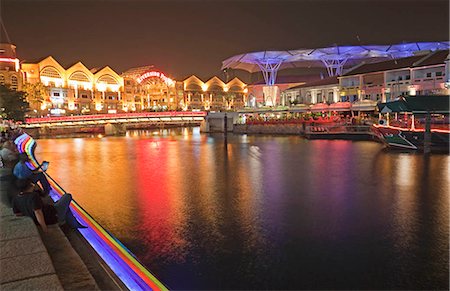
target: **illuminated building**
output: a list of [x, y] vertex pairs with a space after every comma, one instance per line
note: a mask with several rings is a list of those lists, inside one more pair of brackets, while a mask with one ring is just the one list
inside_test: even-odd
[[183, 81], [184, 85], [184, 110], [209, 110], [213, 111], [234, 110], [242, 108], [245, 106], [247, 97], [247, 85], [238, 78], [233, 78], [230, 82], [226, 83], [216, 76], [209, 79], [209, 80], [205, 82], [193, 75]]
[[282, 102], [288, 105], [291, 104], [312, 104], [324, 102], [330, 103], [338, 102], [339, 98], [339, 85], [337, 77], [335, 76], [313, 81], [287, 89], [281, 93], [281, 98]]
[[16, 56], [16, 46], [12, 44], [6, 43], [0, 43], [0, 85], [5, 85], [15, 90], [22, 90], [22, 76], [20, 70], [19, 61]]
[[353, 102], [360, 100], [387, 101], [396, 99], [400, 96], [413, 95], [448, 95], [450, 91], [445, 85], [446, 83], [445, 79], [448, 74], [448, 69], [446, 72], [446, 60], [449, 54], [449, 50], [440, 50], [442, 51], [426, 52], [410, 57], [370, 64], [364, 64], [339, 77], [340, 95], [340, 100]]
[[139, 111], [147, 109], [150, 110], [181, 110], [182, 106], [179, 102], [183, 100], [183, 86], [182, 82], [178, 82], [168, 77], [163, 73], [157, 70], [152, 65], [130, 69], [121, 74], [124, 80], [124, 95], [123, 110]]
[[26, 85], [43, 85], [42, 101], [40, 107], [42, 115], [48, 113], [56, 115], [87, 113], [104, 113], [117, 111], [122, 103], [122, 99], [123, 79], [113, 70], [110, 67], [106, 66], [101, 69], [89, 69], [79, 61], [66, 69], [61, 66], [53, 57], [49, 56], [37, 62], [26, 62], [22, 63], [22, 69], [24, 76], [24, 81]]
[[120, 75], [108, 66], [99, 69], [95, 68], [89, 70], [83, 63], [78, 62], [66, 68], [60, 65], [51, 55], [50, 56], [35, 62], [22, 62], [22, 70], [24, 87], [28, 94], [29, 102], [36, 115], [60, 115], [81, 114], [114, 113], [136, 111], [191, 110], [195, 109], [208, 110], [227, 110], [241, 108], [245, 105], [246, 91], [246, 84], [237, 78], [225, 83], [217, 77], [210, 78], [206, 83], [193, 75], [182, 82], [174, 80], [152, 66], [147, 66], [129, 69]]
[[439, 50], [432, 52], [426, 51], [415, 55], [415, 56], [380, 62], [363, 64], [357, 66], [340, 76], [336, 76], [310, 82], [284, 90], [281, 95], [281, 99], [300, 104], [307, 104], [326, 103], [331, 104], [339, 102], [350, 102], [354, 103], [364, 101], [371, 101], [373, 105], [380, 101], [384, 102], [398, 98], [399, 96], [414, 95], [446, 95], [450, 94], [448, 79], [448, 62], [449, 50]]
[[[298, 76], [277, 76], [276, 90], [277, 92], [271, 96], [270, 92], [267, 92], [267, 87], [263, 80], [252, 84], [248, 86], [248, 92], [249, 94], [247, 106], [249, 107], [272, 106], [275, 104], [283, 106], [288, 106], [294, 101], [297, 94], [291, 94], [291, 88], [299, 88], [297, 87], [317, 80], [318, 76], [304, 75]], [[273, 96], [280, 96], [276, 98], [273, 100]], [[289, 92], [286, 94], [283, 92]]]
[[[387, 60], [393, 60], [415, 56], [419, 54], [443, 50], [449, 51], [450, 45], [450, 41], [444, 41], [442, 42], [424, 42], [404, 43], [388, 45], [368, 45], [346, 46], [337, 46], [318, 48], [304, 48], [291, 50], [277, 51], [264, 51], [244, 53], [230, 57], [222, 62], [222, 69], [238, 69], [247, 71], [251, 73], [257, 72], [261, 72], [264, 78], [265, 84], [262, 91], [263, 96], [259, 95], [255, 96], [258, 99], [264, 99], [264, 105], [269, 106], [275, 106], [279, 105], [280, 89], [278, 85], [277, 76], [279, 70], [294, 68], [303, 68], [306, 70], [310, 68], [326, 68], [329, 77], [346, 75], [345, 73], [364, 63], [374, 63]], [[360, 93], [354, 94], [349, 94], [359, 96]]]

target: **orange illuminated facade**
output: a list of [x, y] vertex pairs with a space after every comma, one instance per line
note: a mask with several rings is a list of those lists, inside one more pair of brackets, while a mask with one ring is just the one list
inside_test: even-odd
[[16, 72], [21, 78], [19, 82], [23, 87], [35, 116], [56, 115], [97, 114], [130, 112], [151, 111], [184, 110], [211, 110], [218, 111], [239, 109], [245, 106], [247, 94], [247, 85], [237, 78], [226, 83], [217, 77], [213, 77], [205, 82], [194, 75], [182, 81], [177, 81], [152, 66], [133, 68], [119, 74], [109, 67], [88, 69], [81, 61], [65, 68], [51, 56], [35, 62], [22, 62], [20, 71]]
[[0, 85], [5, 85], [15, 90], [22, 90], [22, 76], [20, 70], [19, 61], [16, 56], [16, 46], [11, 44], [5, 43], [0, 43]]
[[213, 111], [234, 110], [239, 109], [244, 107], [247, 101], [247, 91], [248, 93], [247, 85], [239, 79], [235, 78], [226, 83], [219, 78], [215, 76], [205, 82], [193, 75], [183, 81], [184, 91], [184, 110], [209, 110]]

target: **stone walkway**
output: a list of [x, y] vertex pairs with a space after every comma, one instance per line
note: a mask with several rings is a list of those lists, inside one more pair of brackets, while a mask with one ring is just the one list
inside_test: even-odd
[[29, 217], [16, 217], [13, 213], [9, 201], [8, 194], [9, 182], [6, 177], [12, 170], [0, 167], [0, 286], [0, 290], [100, 290], [98, 286], [78, 254], [73, 248], [65, 235], [58, 225], [50, 226], [48, 233], [42, 233]]

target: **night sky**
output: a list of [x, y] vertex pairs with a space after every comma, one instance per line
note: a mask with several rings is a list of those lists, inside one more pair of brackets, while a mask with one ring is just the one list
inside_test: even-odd
[[1, 14], [11, 40], [17, 47], [18, 57], [22, 60], [35, 60], [52, 54], [64, 67], [81, 60], [88, 68], [108, 65], [120, 73], [130, 68], [152, 64], [170, 76], [179, 79], [195, 74], [205, 79], [216, 74], [220, 75], [221, 62], [230, 56], [251, 51], [292, 49], [320, 47], [333, 45], [382, 44], [421, 41], [441, 41], [449, 39], [449, 2], [432, 0], [414, 1], [399, 0], [395, 1], [371, 1], [367, 0], [353, 1], [328, 0], [308, 1], [303, 0], [291, 1], [175, 1], [171, 0], [161, 1], [41, 1], [1, 0]]

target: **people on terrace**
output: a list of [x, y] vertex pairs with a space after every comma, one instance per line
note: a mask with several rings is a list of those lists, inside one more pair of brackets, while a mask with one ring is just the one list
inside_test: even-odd
[[32, 171], [28, 166], [26, 162], [30, 160], [26, 153], [19, 153], [19, 162], [15, 166], [13, 170], [14, 176], [18, 179], [29, 179], [35, 183], [39, 182], [43, 188], [45, 196], [49, 194], [51, 187], [44, 173], [38, 169]]
[[64, 194], [54, 205], [44, 203], [40, 197], [39, 188], [29, 179], [20, 179], [17, 184], [20, 193], [13, 198], [12, 203], [13, 212], [18, 216], [27, 216], [32, 218], [36, 225], [40, 225], [44, 233], [48, 230], [47, 225], [57, 224], [62, 225], [66, 223], [72, 228], [86, 228], [81, 224], [80, 224], [74, 216], [69, 207], [72, 197], [69, 193]]
[[5, 140], [1, 146], [0, 153], [1, 162], [2, 161], [4, 166], [9, 168], [13, 166], [17, 161], [18, 157], [18, 152], [13, 144], [13, 142], [9, 140]]

